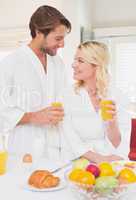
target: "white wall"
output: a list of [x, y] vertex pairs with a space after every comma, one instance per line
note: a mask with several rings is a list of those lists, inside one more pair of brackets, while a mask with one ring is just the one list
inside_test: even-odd
[[91, 18], [90, 14], [91, 4], [91, 0], [70, 0], [68, 1], [62, 0], [62, 8], [63, 12], [70, 20], [72, 24], [72, 32], [67, 36], [65, 44], [65, 48], [63, 52], [63, 57], [67, 66], [67, 72], [70, 78], [72, 76], [71, 74], [72, 70], [71, 65], [73, 61], [73, 57], [75, 53], [75, 51], [80, 42], [80, 30], [81, 26], [88, 27], [88, 25], [91, 29]]
[[63, 50], [61, 51], [62, 53], [62, 57], [65, 63], [66, 67], [66, 71], [67, 75], [69, 78], [69, 82], [73, 81], [72, 80], [72, 70], [71, 65], [72, 63], [75, 50], [76, 47], [80, 40], [80, 30], [78, 18], [78, 0], [73, 1], [71, 0], [67, 1], [62, 1], [62, 11], [66, 17], [70, 20], [72, 25], [72, 29], [71, 33], [66, 36], [65, 41], [65, 46]]
[[[45, 5], [46, 4], [54, 6], [64, 13], [70, 20], [72, 24], [72, 31], [70, 35], [66, 39], [66, 45], [63, 55], [64, 59], [69, 66], [72, 61], [72, 57], [76, 47], [80, 41], [80, 26], [84, 26], [90, 29], [93, 27], [96, 28], [103, 27], [132, 26], [136, 26], [136, 0], [73, 0], [65, 1], [67, 0], [22, 0], [24, 1], [16, 0], [0, 0], [0, 15], [1, 13], [0, 22], [0, 34], [2, 34], [3, 28], [18, 28], [27, 27], [30, 17], [35, 10], [41, 5]], [[1, 37], [0, 40], [1, 42]]]
[[29, 19], [31, 15], [36, 9], [37, 8], [41, 5], [48, 4], [59, 8], [60, 10], [61, 6], [61, 1], [63, 0], [22, 0], [24, 1], [18, 0], [0, 0], [0, 16], [1, 14], [0, 21], [0, 28], [15, 27], [20, 27], [28, 25]]
[[16, 0], [10, 0], [12, 1], [6, 0], [0, 0], [0, 11], [1, 15], [0, 20], [0, 51], [6, 50], [7, 48], [12, 49], [18, 46], [18, 41], [20, 42], [30, 40], [29, 28], [28, 27], [29, 21], [32, 14], [38, 7], [42, 5], [47, 4], [57, 7], [59, 10], [61, 7], [61, 2], [62, 0], [23, 0], [24, 1]]
[[91, 28], [92, 24], [91, 25], [92, 13], [92, 8], [93, 10], [92, 5], [92, 0], [78, 0], [79, 4], [79, 10], [78, 17], [80, 25], [83, 26]]
[[93, 27], [106, 27], [129, 26], [136, 26], [136, 0], [92, 0], [93, 11], [93, 15], [92, 19], [93, 23]]

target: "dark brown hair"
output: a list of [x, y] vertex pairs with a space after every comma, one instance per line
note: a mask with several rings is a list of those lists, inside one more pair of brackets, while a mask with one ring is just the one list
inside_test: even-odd
[[62, 24], [62, 25], [66, 26], [68, 32], [72, 31], [71, 30], [71, 24], [68, 19], [66, 19], [64, 15], [59, 11], [55, 8], [50, 6], [45, 6], [47, 5], [39, 7], [36, 11], [35, 11], [31, 17], [30, 21], [29, 26], [31, 33], [32, 38], [34, 38], [36, 35], [36, 30], [40, 31], [41, 32], [46, 36], [50, 33], [49, 32], [54, 30], [57, 26]]

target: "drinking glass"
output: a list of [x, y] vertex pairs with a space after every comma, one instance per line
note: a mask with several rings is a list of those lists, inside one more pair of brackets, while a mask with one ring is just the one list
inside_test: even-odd
[[7, 163], [8, 157], [8, 153], [6, 149], [5, 141], [5, 137], [6, 136], [2, 135], [0, 137], [0, 175], [2, 175], [6, 173], [7, 169]]
[[103, 99], [103, 101], [102, 99], [100, 103], [101, 115], [102, 119], [105, 121], [111, 120], [113, 118], [112, 114], [107, 111], [113, 110], [108, 106], [113, 104], [113, 101], [108, 99]]

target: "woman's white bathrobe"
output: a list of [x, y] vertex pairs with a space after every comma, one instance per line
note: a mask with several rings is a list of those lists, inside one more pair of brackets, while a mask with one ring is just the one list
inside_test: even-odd
[[46, 134], [48, 131], [48, 126], [36, 126], [32, 124], [21, 125], [17, 125], [20, 120], [26, 112], [31, 112], [40, 110], [46, 107], [52, 103], [50, 102], [56, 101], [57, 97], [64, 86], [65, 79], [64, 70], [64, 66], [61, 60], [58, 56], [51, 56], [47, 55], [47, 74], [46, 74], [42, 65], [38, 58], [28, 46], [23, 46], [16, 51], [12, 54], [6, 57], [0, 64], [0, 134], [9, 133], [9, 152], [17, 154], [31, 153], [35, 153], [40, 157], [44, 151], [46, 140]]
[[[126, 158], [129, 151], [130, 132], [130, 128], [131, 123], [130, 118], [125, 109], [127, 105], [127, 102], [121, 94], [116, 91], [116, 95], [114, 94], [114, 100], [116, 101], [118, 113], [118, 121], [122, 137], [122, 140], [120, 145], [116, 150], [112, 145], [108, 139], [106, 135], [106, 130], [105, 128], [106, 124], [101, 119], [99, 111], [96, 112], [89, 98], [88, 94], [84, 88], [81, 88], [76, 94], [73, 87], [72, 87], [64, 91], [63, 102], [64, 103], [65, 115], [63, 123], [59, 127], [58, 131], [60, 131], [61, 139], [61, 157], [65, 160], [69, 159], [73, 159], [80, 156], [86, 152], [90, 150], [94, 152], [100, 153], [104, 155], [114, 154], [118, 154]], [[49, 152], [51, 157], [58, 157], [55, 154], [57, 147], [50, 145], [50, 149]], [[49, 140], [53, 142], [53, 138]], [[49, 136], [52, 137], [52, 135]]]

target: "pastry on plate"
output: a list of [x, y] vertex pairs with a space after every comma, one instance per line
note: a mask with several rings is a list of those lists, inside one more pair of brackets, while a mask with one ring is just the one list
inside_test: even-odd
[[59, 184], [60, 180], [60, 178], [59, 177], [55, 177], [52, 173], [46, 170], [37, 170], [33, 172], [30, 176], [28, 180], [28, 184], [33, 187], [40, 189], [51, 188], [51, 187], [55, 187]]

